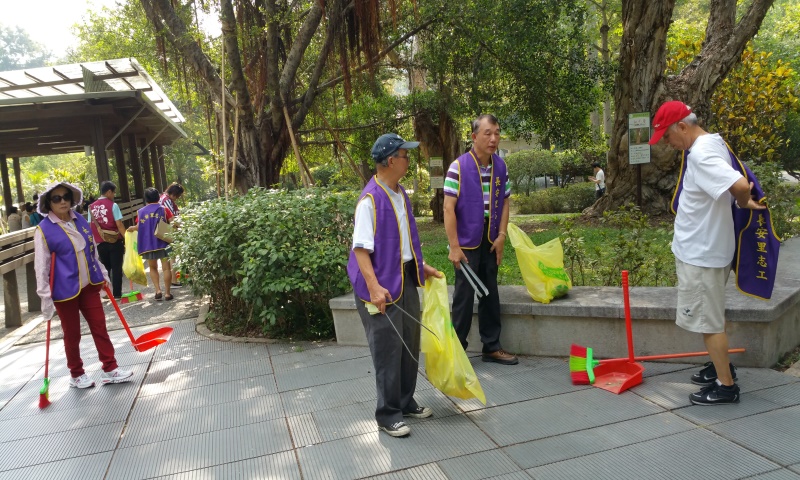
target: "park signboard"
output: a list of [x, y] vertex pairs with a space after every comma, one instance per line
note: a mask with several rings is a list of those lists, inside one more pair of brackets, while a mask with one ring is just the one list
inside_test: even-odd
[[628, 115], [628, 148], [629, 164], [633, 165], [651, 163], [649, 139], [650, 137], [650, 112], [641, 112], [639, 113], [632, 113]]

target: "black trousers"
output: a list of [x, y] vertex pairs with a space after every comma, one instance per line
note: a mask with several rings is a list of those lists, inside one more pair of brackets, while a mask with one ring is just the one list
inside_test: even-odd
[[124, 253], [124, 243], [121, 239], [114, 243], [102, 242], [97, 246], [100, 260], [108, 272], [114, 297], [120, 297], [122, 294], [122, 281], [123, 273], [122, 269]]
[[[402, 414], [418, 407], [413, 397], [416, 387], [420, 342], [420, 325], [408, 317], [393, 305], [387, 305], [386, 314], [370, 315], [361, 299], [355, 294], [356, 306], [365, 329], [375, 370], [377, 393], [377, 405], [375, 415], [378, 424], [387, 426], [403, 420]], [[420, 304], [419, 295], [413, 279], [416, 275], [413, 261], [406, 264], [405, 279], [402, 297], [396, 302], [401, 308], [420, 320]], [[403, 341], [414, 355], [406, 350]]]
[[[501, 349], [499, 337], [501, 332], [500, 313], [500, 304], [497, 285], [497, 277], [498, 269], [495, 252], [489, 252], [492, 246], [487, 239], [488, 222], [485, 222], [480, 246], [474, 249], [462, 249], [470, 267], [478, 276], [488, 289], [489, 294], [479, 299], [478, 308], [479, 331], [481, 340], [483, 344], [482, 353], [490, 353]], [[455, 331], [464, 349], [468, 346], [467, 337], [471, 329], [475, 293], [461, 268], [456, 268], [455, 273], [455, 283], [452, 312], [452, 319]]]

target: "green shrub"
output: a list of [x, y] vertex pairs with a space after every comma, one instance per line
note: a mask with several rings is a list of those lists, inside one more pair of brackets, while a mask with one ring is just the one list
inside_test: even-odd
[[595, 194], [594, 183], [587, 182], [576, 184], [571, 184], [561, 188], [557, 187], [534, 191], [530, 196], [516, 195], [512, 200], [512, 205], [515, 205], [518, 214], [576, 213], [592, 205], [595, 200]]
[[175, 253], [188, 276], [187, 282], [195, 295], [209, 295], [211, 307], [208, 323], [211, 328], [224, 333], [241, 335], [256, 332], [271, 336], [296, 335], [305, 338], [329, 338], [332, 333], [332, 315], [328, 306], [328, 299], [345, 293], [351, 288], [345, 271], [352, 234], [352, 221], [355, 199], [355, 193], [335, 193], [322, 189], [301, 190], [292, 192], [258, 189], [251, 189], [248, 194], [225, 201], [220, 199], [203, 203], [183, 213], [181, 228], [174, 246]]
[[550, 174], [554, 174], [558, 173], [561, 167], [559, 161], [551, 151], [540, 149], [530, 149], [516, 152], [509, 155], [506, 159], [509, 176], [514, 185], [515, 190], [519, 193], [525, 193], [526, 196], [530, 194], [532, 190], [536, 190], [535, 179]]

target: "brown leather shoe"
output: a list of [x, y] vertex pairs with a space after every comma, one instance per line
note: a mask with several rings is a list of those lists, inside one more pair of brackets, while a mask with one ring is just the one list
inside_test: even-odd
[[482, 358], [483, 362], [492, 362], [501, 364], [506, 365], [513, 365], [518, 364], [518, 358], [515, 356], [501, 349], [494, 352], [488, 353], [483, 353]]

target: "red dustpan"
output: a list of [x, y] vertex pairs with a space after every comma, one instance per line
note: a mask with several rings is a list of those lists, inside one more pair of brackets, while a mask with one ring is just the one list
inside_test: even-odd
[[143, 352], [148, 350], [168, 341], [173, 333], [173, 328], [169, 327], [163, 327], [144, 334], [137, 338], [134, 337], [109, 287], [105, 284], [104, 288], [118, 315], [122, 324], [128, 335], [134, 348], [139, 352]]
[[642, 365], [634, 361], [634, 353], [631, 320], [629, 295], [628, 284], [628, 271], [622, 271], [622, 281], [628, 352], [628, 361], [624, 362], [602, 363], [594, 368], [595, 380], [593, 386], [618, 394], [634, 386], [641, 384], [643, 380], [642, 375], [644, 368]]

